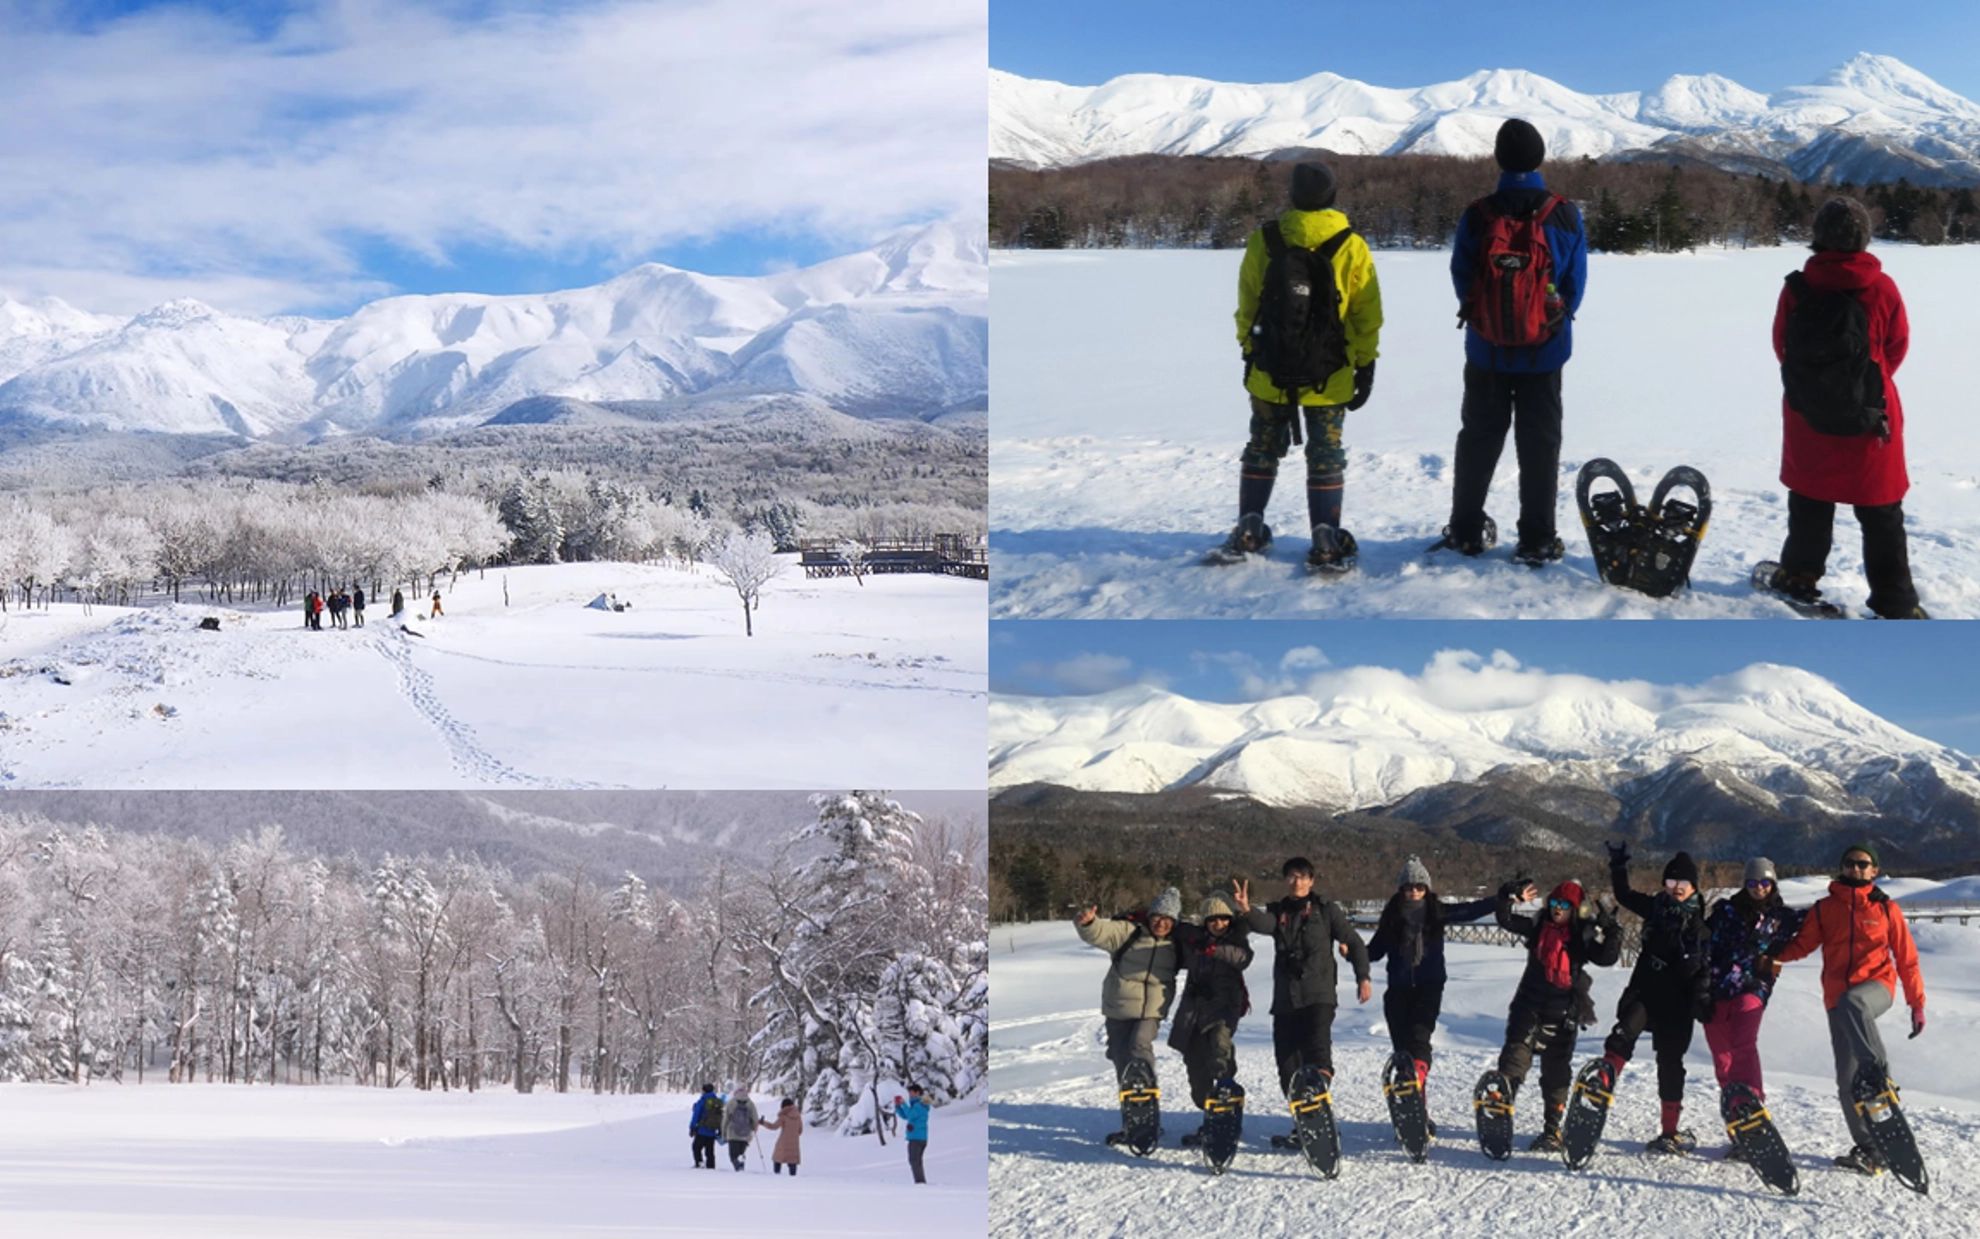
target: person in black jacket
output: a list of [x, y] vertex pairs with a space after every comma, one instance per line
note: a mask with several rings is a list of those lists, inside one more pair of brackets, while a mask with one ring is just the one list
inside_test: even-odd
[[[1200, 925], [1178, 924], [1174, 935], [1185, 983], [1173, 1015], [1168, 1045], [1184, 1055], [1192, 1102], [1201, 1111], [1220, 1082], [1234, 1078], [1236, 1066], [1232, 1041], [1238, 1022], [1249, 1011], [1249, 997], [1242, 973], [1254, 959], [1244, 926], [1235, 922], [1233, 909], [1226, 897], [1212, 892], [1200, 903]], [[1185, 1148], [1202, 1144], [1202, 1133], [1200, 1128], [1181, 1137]]]
[[1650, 1031], [1657, 1065], [1662, 1122], [1661, 1133], [1646, 1146], [1653, 1152], [1681, 1154], [1697, 1146], [1692, 1132], [1679, 1130], [1685, 1077], [1684, 1057], [1690, 1046], [1695, 1023], [1711, 1019], [1713, 1003], [1710, 990], [1710, 942], [1696, 864], [1686, 852], [1678, 852], [1663, 870], [1664, 891], [1654, 895], [1633, 891], [1628, 878], [1629, 850], [1626, 842], [1609, 846], [1612, 885], [1617, 902], [1643, 919], [1640, 948], [1635, 967], [1617, 1007], [1617, 1021], [1603, 1048], [1608, 1069], [1603, 1087], [1611, 1093], [1646, 1026]]
[[[1398, 890], [1383, 909], [1367, 947], [1370, 961], [1388, 960], [1387, 981], [1383, 1002], [1385, 1016], [1394, 1049], [1412, 1057], [1420, 1086], [1426, 1083], [1432, 1060], [1432, 1039], [1438, 1020], [1446, 977], [1444, 958], [1444, 924], [1472, 921], [1493, 912], [1497, 900], [1490, 896], [1464, 903], [1446, 903], [1432, 890], [1430, 874], [1420, 858], [1411, 854], [1400, 873]], [[1434, 1121], [1427, 1122], [1431, 1136], [1437, 1134]]]
[[[351, 604], [354, 626], [361, 629], [364, 625], [364, 612], [366, 604], [366, 595], [360, 584], [351, 595]], [[793, 1172], [796, 1167], [793, 1163]]]
[[[1259, 909], [1250, 907], [1247, 882], [1236, 883], [1234, 904], [1252, 931], [1274, 938], [1273, 1037], [1282, 1090], [1290, 1096], [1291, 1080], [1301, 1067], [1312, 1063], [1332, 1079], [1331, 1029], [1337, 1008], [1335, 942], [1346, 948], [1357, 983], [1357, 1002], [1367, 1003], [1372, 995], [1367, 949], [1341, 906], [1316, 894], [1314, 866], [1305, 857], [1293, 857], [1282, 868], [1290, 894]], [[1296, 1136], [1273, 1136], [1275, 1147], [1296, 1145]]]
[[1579, 1030], [1596, 1023], [1586, 965], [1612, 966], [1620, 956], [1622, 932], [1613, 917], [1605, 910], [1584, 900], [1582, 887], [1572, 879], [1559, 883], [1548, 896], [1545, 912], [1537, 917], [1513, 912], [1514, 905], [1532, 902], [1538, 893], [1531, 880], [1517, 879], [1500, 887], [1495, 916], [1501, 927], [1523, 938], [1529, 958], [1509, 1009], [1506, 1036], [1498, 1064], [1516, 1097], [1537, 1052], [1541, 1058], [1541, 1084], [1546, 1108], [1542, 1133], [1528, 1145], [1533, 1150], [1557, 1151], [1562, 1147], [1560, 1126], [1571, 1083], [1573, 1047]]

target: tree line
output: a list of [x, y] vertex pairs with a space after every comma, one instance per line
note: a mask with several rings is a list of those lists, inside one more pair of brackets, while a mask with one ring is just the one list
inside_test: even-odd
[[[1876, 237], [1931, 245], [1980, 241], [1980, 212], [1971, 189], [1918, 187], [1905, 181], [1867, 186], [1810, 184], [1762, 174], [1745, 175], [1698, 164], [1581, 159], [1550, 162], [1543, 170], [1550, 187], [1582, 207], [1592, 249], [1610, 252], [1674, 252], [1709, 245], [1742, 247], [1805, 243], [1819, 203], [1837, 192], [1857, 196], [1870, 208]], [[991, 244], [1006, 248], [1233, 248], [1288, 203], [1291, 160], [1149, 155], [1040, 170], [993, 163], [989, 171]], [[1339, 179], [1338, 205], [1370, 244], [1382, 248], [1447, 248], [1464, 206], [1493, 189], [1498, 173], [1491, 161], [1444, 156], [1325, 156]]]
[[938, 1105], [976, 1091], [987, 1080], [987, 912], [975, 841], [871, 792], [817, 796], [817, 817], [791, 832], [747, 872], [722, 867], [693, 895], [666, 895], [630, 873], [609, 881], [581, 871], [520, 878], [468, 855], [330, 859], [293, 850], [272, 824], [222, 844], [0, 814], [0, 1079], [31, 1082], [148, 1081], [607, 1092], [689, 1090], [708, 1080], [748, 1083], [802, 1098], [809, 1122], [856, 1132], [872, 1124], [879, 1094], [913, 1081]]

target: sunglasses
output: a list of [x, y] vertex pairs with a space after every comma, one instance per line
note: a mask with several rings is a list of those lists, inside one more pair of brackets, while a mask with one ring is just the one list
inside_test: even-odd
[[1690, 883], [1683, 879], [1673, 878], [1668, 878], [1663, 880], [1666, 889], [1674, 890], [1683, 885], [1690, 885]]
[[1875, 867], [1875, 862], [1867, 859], [1852, 859], [1843, 861], [1843, 868], [1848, 869], [1854, 869], [1867, 870]]
[[1745, 881], [1745, 888], [1754, 890], [1770, 888], [1776, 884], [1770, 879], [1753, 879]]
[[1550, 898], [1548, 901], [1548, 906], [1550, 910], [1565, 910], [1572, 911], [1575, 906], [1567, 900]]
[[1422, 893], [1427, 893], [1429, 888], [1425, 885], [1421, 884], [1405, 884], [1401, 889], [1408, 891], [1412, 891]]

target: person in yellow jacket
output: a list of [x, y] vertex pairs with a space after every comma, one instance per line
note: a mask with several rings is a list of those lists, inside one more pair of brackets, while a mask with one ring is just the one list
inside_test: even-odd
[[1369, 247], [1334, 206], [1336, 179], [1324, 163], [1300, 163], [1291, 176], [1291, 208], [1251, 233], [1240, 270], [1236, 331], [1245, 360], [1245, 385], [1251, 408], [1250, 438], [1242, 454], [1238, 525], [1215, 557], [1231, 563], [1263, 551], [1272, 539], [1264, 515], [1280, 463], [1304, 427], [1309, 521], [1314, 540], [1307, 564], [1317, 571], [1340, 572], [1354, 567], [1356, 543], [1340, 526], [1346, 457], [1342, 442], [1345, 413], [1362, 408], [1371, 394], [1382, 318], [1380, 291]]

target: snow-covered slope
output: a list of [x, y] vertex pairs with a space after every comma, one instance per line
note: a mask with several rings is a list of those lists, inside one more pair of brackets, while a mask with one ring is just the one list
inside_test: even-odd
[[715, 277], [649, 263], [592, 288], [508, 297], [461, 294], [393, 297], [367, 305], [342, 321], [234, 317], [195, 302], [174, 301], [130, 320], [83, 314], [56, 301], [31, 305], [0, 299], [0, 418], [114, 430], [234, 434], [250, 437], [442, 431], [482, 423], [518, 401], [552, 395], [591, 402], [662, 401], [707, 392], [808, 392], [861, 415], [926, 416], [983, 405], [987, 397], [988, 276], [984, 222], [954, 219], [897, 233], [870, 250], [800, 270], [757, 277]]
[[1922, 184], [1980, 183], [1980, 107], [1891, 57], [1862, 53], [1814, 83], [1764, 96], [1717, 74], [1674, 76], [1653, 91], [1588, 95], [1524, 70], [1483, 70], [1460, 80], [1412, 89], [1374, 87], [1327, 71], [1288, 83], [1248, 85], [1152, 74], [1125, 75], [1093, 88], [1031, 80], [992, 70], [990, 156], [1032, 166], [1054, 166], [1131, 154], [1260, 155], [1302, 148], [1323, 148], [1347, 154], [1488, 155], [1500, 120], [1515, 115], [1530, 119], [1546, 138], [1551, 158], [1620, 156], [1679, 141], [1708, 158], [1772, 160], [1806, 179], [1861, 182], [1905, 175]]
[[1414, 791], [1526, 769], [1605, 788], [1632, 803], [1674, 798], [1687, 780], [1705, 779], [1718, 791], [1769, 803], [1800, 796], [1832, 812], [1964, 813], [1980, 810], [1980, 761], [1906, 731], [1867, 711], [1822, 677], [1797, 668], [1762, 663], [1696, 686], [1657, 686], [1538, 674], [1458, 656], [1442, 656], [1418, 678], [1380, 668], [1351, 668], [1318, 676], [1307, 694], [1234, 704], [1194, 701], [1145, 685], [1087, 697], [994, 696], [989, 709], [991, 788], [1044, 782], [1088, 791], [1150, 793], [1194, 787], [1245, 795], [1264, 803], [1347, 810], [1391, 805]]

